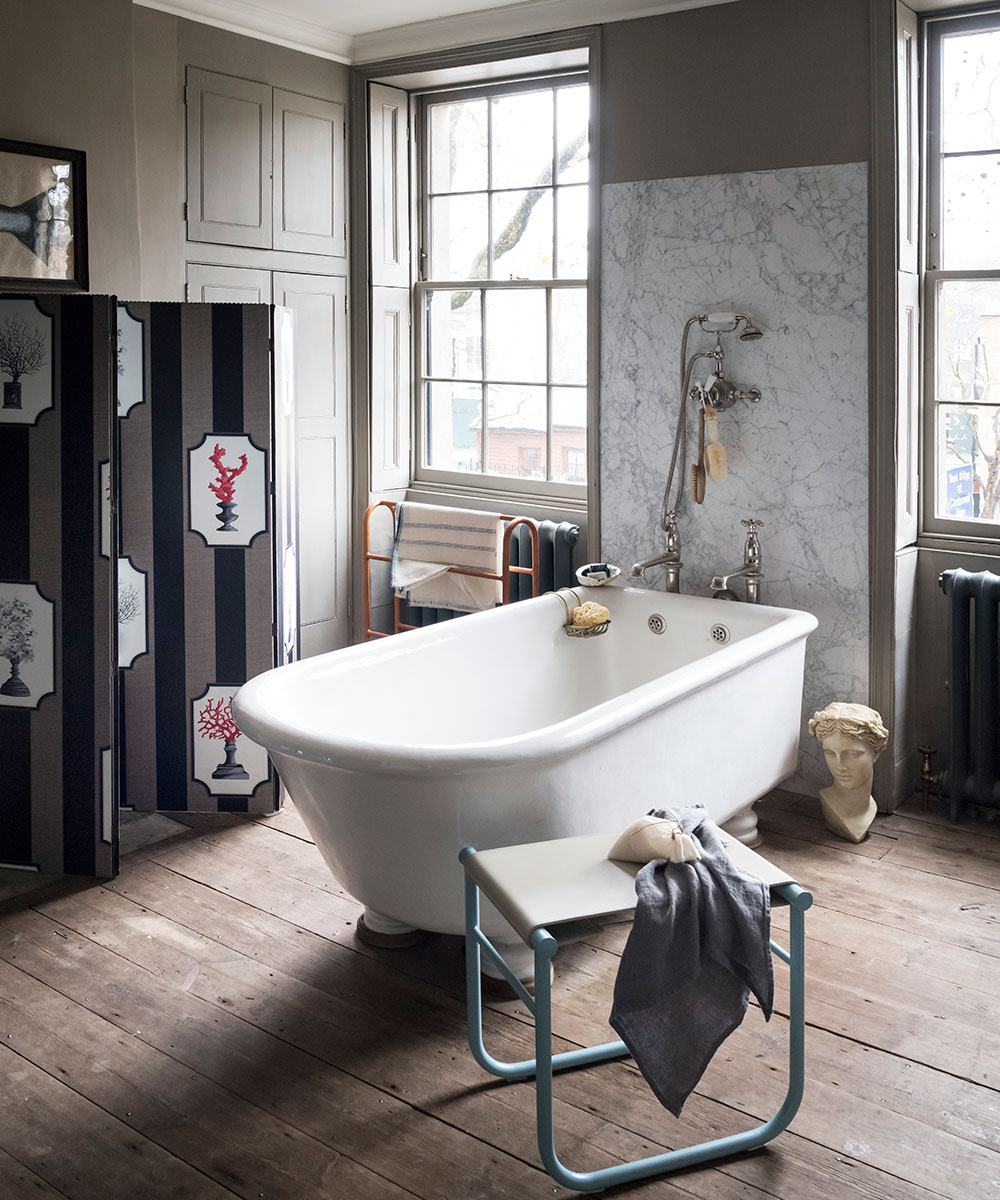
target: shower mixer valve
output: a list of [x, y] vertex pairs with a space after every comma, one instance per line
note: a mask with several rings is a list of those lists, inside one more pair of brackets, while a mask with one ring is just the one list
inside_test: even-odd
[[698, 385], [689, 392], [689, 399], [703, 407], [707, 399], [717, 411], [724, 411], [738, 401], [747, 401], [758, 404], [762, 397], [762, 391], [756, 387], [741, 390], [722, 376], [721, 371], [709, 376], [704, 385]]

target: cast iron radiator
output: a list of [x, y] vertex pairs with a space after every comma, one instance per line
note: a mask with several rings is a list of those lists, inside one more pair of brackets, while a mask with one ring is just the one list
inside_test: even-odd
[[[558, 522], [547, 520], [539, 523], [539, 595], [558, 588], [575, 586], [575, 554], [580, 536], [580, 527], [570, 522]], [[452, 610], [413, 607], [404, 603], [402, 619], [405, 624], [421, 627], [462, 615]], [[514, 530], [511, 540], [511, 566], [531, 565], [531, 548], [528, 530], [522, 526]], [[529, 598], [531, 594], [531, 576], [512, 572], [510, 588], [511, 601]]]
[[941, 793], [949, 799], [951, 820], [958, 821], [964, 802], [1000, 809], [1000, 693], [998, 689], [998, 617], [1000, 613], [1000, 576], [987, 571], [972, 573], [959, 568], [943, 572], [939, 578], [940, 587], [951, 600], [950, 689], [951, 763], [941, 776]]

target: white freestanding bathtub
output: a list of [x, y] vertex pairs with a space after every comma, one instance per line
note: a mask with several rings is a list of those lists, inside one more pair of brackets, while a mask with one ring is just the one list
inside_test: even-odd
[[[621, 829], [653, 808], [701, 802], [715, 820], [746, 841], [756, 834], [750, 804], [796, 770], [805, 641], [818, 622], [804, 612], [608, 586], [580, 592], [607, 605], [613, 618], [606, 634], [581, 640], [566, 636], [564, 601], [552, 594], [280, 667], [249, 681], [236, 695], [232, 708], [242, 731], [268, 749], [293, 800], [336, 878], [366, 907], [366, 928], [387, 934], [413, 927], [452, 934], [463, 931], [463, 878], [458, 851]], [[484, 905], [483, 931], [505, 942], [506, 924]], [[649, 628], [654, 616], [662, 618], [662, 634]]]

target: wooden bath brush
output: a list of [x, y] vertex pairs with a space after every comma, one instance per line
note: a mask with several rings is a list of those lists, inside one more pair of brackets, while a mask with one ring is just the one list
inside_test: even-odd
[[705, 449], [706, 466], [708, 477], [715, 482], [720, 482], [726, 478], [728, 472], [725, 448], [719, 439], [718, 430], [718, 418], [715, 408], [707, 402], [704, 411], [705, 431], [707, 442]]
[[699, 410], [698, 419], [698, 457], [696, 462], [692, 465], [690, 475], [690, 498], [692, 502], [699, 504], [704, 503], [706, 476], [704, 456], [705, 452], [705, 417], [704, 410]]

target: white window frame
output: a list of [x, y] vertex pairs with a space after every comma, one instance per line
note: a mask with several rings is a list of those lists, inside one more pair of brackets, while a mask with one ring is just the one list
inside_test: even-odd
[[[940, 407], [948, 402], [937, 398], [937, 315], [940, 285], [949, 281], [997, 280], [1000, 284], [1000, 269], [941, 269], [942, 228], [941, 215], [942, 194], [941, 179], [942, 164], [948, 156], [939, 150], [940, 50], [943, 38], [953, 33], [1000, 27], [1000, 7], [985, 11], [957, 15], [942, 13], [929, 15], [922, 20], [922, 40], [924, 85], [922, 155], [923, 161], [924, 215], [921, 320], [923, 327], [923, 412], [922, 417], [921, 544], [962, 543], [990, 553], [1000, 542], [1000, 518], [994, 522], [945, 517], [937, 514], [937, 433]], [[998, 156], [1000, 149], [981, 152]]]
[[[414, 488], [444, 489], [458, 496], [549, 499], [583, 510], [587, 506], [588, 483], [489, 474], [484, 470], [464, 473], [426, 466], [428, 453], [426, 430], [425, 383], [429, 378], [426, 361], [425, 319], [427, 295], [434, 291], [544, 290], [546, 294], [546, 321], [551, 329], [550, 294], [561, 288], [586, 289], [588, 326], [587, 336], [588, 360], [593, 354], [597, 342], [590, 327], [594, 319], [594, 246], [597, 231], [589, 229], [588, 277], [582, 278], [553, 277], [525, 280], [429, 280], [424, 276], [428, 256], [424, 250], [430, 231], [429, 144], [423, 118], [429, 104], [455, 98], [489, 97], [513, 92], [586, 83], [593, 86], [589, 70], [577, 67], [564, 72], [549, 72], [531, 77], [504, 81], [486, 80], [460, 88], [430, 89], [414, 95], [415, 143], [415, 212], [417, 227], [412, 311], [414, 370], [412, 427], [414, 432], [412, 473]], [[551, 381], [551, 371], [546, 372], [548, 426], [546, 440], [547, 474], [551, 474], [552, 440], [552, 389], [563, 385]], [[595, 405], [588, 399], [587, 441], [590, 470], [596, 469], [589, 447], [596, 438], [594, 419]], [[593, 152], [593, 127], [590, 131], [591, 158], [588, 188], [588, 211], [594, 213], [593, 192], [596, 185]], [[594, 370], [588, 362], [587, 383], [579, 388], [586, 395], [593, 387]], [[485, 400], [487, 383], [484, 364], [482, 384], [484, 425], [486, 416]], [[483, 467], [487, 460], [488, 430], [484, 428]]]

